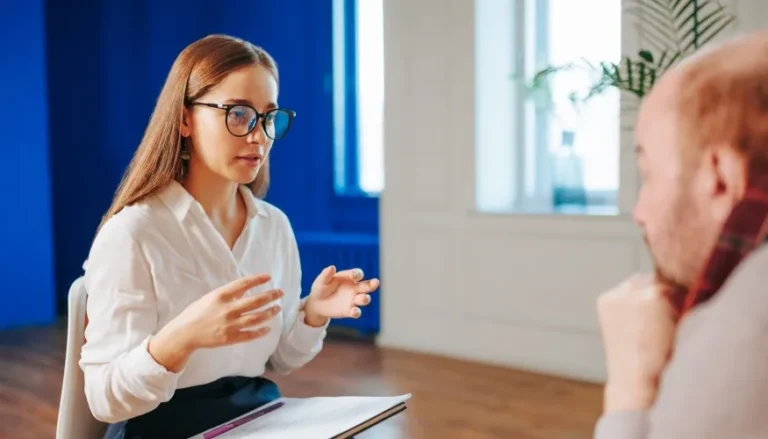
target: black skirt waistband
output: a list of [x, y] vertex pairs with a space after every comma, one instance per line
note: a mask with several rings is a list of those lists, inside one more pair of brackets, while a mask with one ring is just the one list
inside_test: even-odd
[[225, 377], [207, 384], [187, 388], [177, 389], [172, 398], [168, 402], [162, 403], [153, 411], [118, 424], [110, 425], [104, 439], [185, 439], [198, 434], [255, 409], [281, 397], [278, 386], [273, 382], [263, 377]]

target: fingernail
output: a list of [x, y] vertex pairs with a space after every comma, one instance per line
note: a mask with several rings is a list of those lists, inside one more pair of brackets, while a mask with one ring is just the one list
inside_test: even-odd
[[361, 310], [358, 308], [357, 308], [353, 310], [353, 317], [357, 318], [361, 316]]
[[363, 277], [363, 271], [360, 269], [356, 269], [355, 272], [355, 278], [358, 279], [362, 279]]

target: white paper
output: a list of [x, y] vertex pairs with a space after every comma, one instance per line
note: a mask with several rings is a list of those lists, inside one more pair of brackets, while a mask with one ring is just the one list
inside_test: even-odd
[[[216, 439], [264, 439], [269, 438], [292, 439], [329, 439], [371, 419], [409, 399], [411, 394], [392, 397], [326, 397], [304, 398], [282, 398], [269, 405], [284, 402], [283, 406], [256, 419], [252, 420], [216, 437]], [[202, 433], [190, 439], [200, 439], [204, 437]]]

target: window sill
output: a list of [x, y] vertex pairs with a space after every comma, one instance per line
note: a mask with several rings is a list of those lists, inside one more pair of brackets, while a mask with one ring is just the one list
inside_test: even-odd
[[604, 238], [612, 236], [619, 238], [635, 238], [642, 237], [642, 230], [635, 222], [631, 214], [623, 213], [612, 215], [558, 214], [556, 213], [510, 212], [496, 212], [492, 213], [483, 211], [469, 210], [467, 214], [467, 223], [472, 229], [504, 233], [552, 236], [580, 237], [589, 236]]
[[495, 210], [491, 209], [475, 210], [475, 214], [488, 215], [498, 215], [519, 216], [542, 217], [540, 216], [555, 217], [621, 217], [627, 215], [620, 213], [618, 206], [581, 206], [575, 205], [573, 206], [566, 206], [536, 209], [534, 208], [508, 208]]

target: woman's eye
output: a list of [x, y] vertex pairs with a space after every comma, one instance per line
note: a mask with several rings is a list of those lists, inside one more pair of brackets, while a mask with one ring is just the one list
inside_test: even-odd
[[231, 122], [238, 124], [244, 124], [246, 121], [246, 116], [245, 112], [239, 111], [231, 111], [230, 114], [230, 118]]

